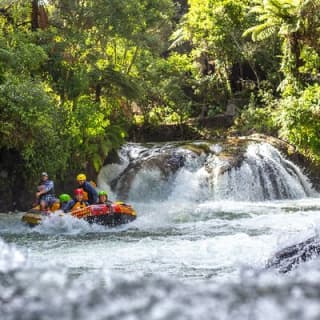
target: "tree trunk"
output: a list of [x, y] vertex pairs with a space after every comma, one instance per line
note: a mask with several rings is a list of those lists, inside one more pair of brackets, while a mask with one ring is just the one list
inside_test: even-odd
[[36, 31], [39, 27], [39, 23], [38, 19], [39, 13], [39, 9], [38, 0], [32, 0], [32, 5], [31, 22], [31, 27], [32, 31]]
[[101, 84], [98, 83], [95, 88], [95, 102], [99, 103], [100, 101], [101, 94], [102, 90]]

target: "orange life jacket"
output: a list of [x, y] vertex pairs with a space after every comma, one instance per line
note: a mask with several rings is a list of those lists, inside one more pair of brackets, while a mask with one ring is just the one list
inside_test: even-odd
[[60, 207], [60, 202], [59, 201], [55, 201], [50, 208], [51, 211], [55, 211], [60, 209], [61, 205]]
[[71, 211], [76, 210], [78, 209], [87, 207], [87, 203], [86, 205], [85, 201], [77, 201], [72, 208]]
[[89, 197], [88, 199], [88, 193], [85, 191], [83, 191], [83, 201], [88, 201]]

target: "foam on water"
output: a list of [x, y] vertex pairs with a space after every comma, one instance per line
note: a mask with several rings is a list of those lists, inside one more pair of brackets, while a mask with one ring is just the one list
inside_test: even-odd
[[13, 246], [11, 246], [7, 245], [0, 237], [0, 273], [6, 273], [11, 272], [20, 268], [21, 268], [21, 266], [25, 264], [26, 260], [23, 254], [19, 251]]
[[[320, 291], [315, 279], [320, 278], [320, 269], [318, 261], [312, 261], [304, 265], [284, 278], [272, 272], [264, 270], [242, 269], [238, 278], [221, 282], [213, 282], [208, 279], [204, 282], [192, 283], [184, 283], [166, 276], [152, 275], [145, 277], [138, 272], [123, 274], [105, 269], [95, 272], [85, 273], [76, 277], [68, 272], [68, 269], [61, 267], [44, 268], [38, 265], [24, 266], [18, 263], [15, 268], [6, 267], [5, 270], [0, 270], [0, 314], [2, 320], [66, 319], [149, 319], [191, 319], [207, 318], [222, 319], [251, 319], [263, 320], [276, 319], [311, 320], [320, 318], [320, 307], [318, 302], [320, 297]], [[0, 263], [10, 265], [12, 259], [0, 254]], [[2, 248], [6, 251], [14, 250], [16, 256], [17, 250], [2, 242]]]
[[[296, 241], [300, 241], [316, 234], [319, 220], [320, 204], [316, 198], [305, 202], [301, 200], [294, 203], [287, 201], [257, 203], [228, 201], [220, 202], [211, 201], [197, 204], [190, 202], [179, 208], [169, 203], [165, 204], [167, 210], [157, 210], [158, 203], [138, 205], [140, 216], [134, 223], [115, 229], [110, 229], [94, 225], [90, 225], [83, 221], [67, 216], [60, 219], [56, 217], [46, 219], [43, 224], [30, 230], [29, 233], [23, 233], [23, 241], [19, 242], [19, 231], [11, 231], [16, 232], [15, 241], [26, 250], [29, 258], [35, 265], [44, 266], [50, 261], [54, 265], [63, 265], [74, 270], [80, 270], [84, 267], [92, 270], [103, 269], [120, 270], [126, 273], [139, 272], [143, 274], [169, 274], [176, 278], [202, 279], [214, 276], [216, 280], [235, 277], [243, 265], [262, 269], [267, 259], [279, 249]], [[38, 239], [38, 234], [43, 236]]]
[[50, 216], [44, 217], [40, 225], [34, 227], [32, 231], [42, 234], [65, 234], [74, 235], [92, 232], [101, 232], [99, 231], [105, 232], [106, 228], [95, 224], [89, 224], [84, 220], [75, 218], [70, 215], [65, 214], [61, 213], [56, 213]]

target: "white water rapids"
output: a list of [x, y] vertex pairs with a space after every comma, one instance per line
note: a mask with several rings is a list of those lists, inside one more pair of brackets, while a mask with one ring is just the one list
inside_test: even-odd
[[[265, 144], [253, 144], [249, 146], [240, 164], [229, 169], [226, 158], [220, 157], [221, 147], [217, 145], [210, 145], [211, 154], [196, 154], [180, 147], [127, 144], [121, 151], [121, 161], [117, 164], [108, 165], [99, 173], [98, 188], [107, 190], [112, 200], [118, 199], [121, 190], [128, 197], [125, 202], [132, 203], [138, 214], [138, 219], [132, 223], [113, 229], [108, 229], [68, 217], [48, 219], [41, 225], [31, 229], [20, 222], [22, 213], [0, 214], [0, 309], [0, 320], [71, 319], [149, 319], [320, 319], [320, 287], [317, 280], [320, 275], [320, 266], [318, 257], [299, 265], [287, 275], [279, 274], [277, 270], [265, 268], [266, 261], [280, 249], [318, 234], [320, 222], [320, 200], [301, 170], [281, 155], [277, 149]], [[152, 161], [169, 152], [169, 160], [179, 161], [172, 170], [162, 169], [160, 161]], [[136, 163], [130, 170], [123, 174], [128, 165]]]

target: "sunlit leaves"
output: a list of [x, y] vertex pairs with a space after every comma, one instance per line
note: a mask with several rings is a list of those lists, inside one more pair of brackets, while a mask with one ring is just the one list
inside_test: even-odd
[[232, 94], [230, 82], [230, 74], [233, 65], [240, 64], [246, 60], [245, 44], [241, 36], [246, 27], [250, 25], [246, 17], [248, 1], [214, 0], [205, 1], [199, 0], [189, 0], [189, 10], [182, 20], [178, 29], [174, 34], [172, 48], [179, 48], [179, 44], [183, 46], [188, 41], [192, 46], [191, 56], [198, 67], [198, 75], [195, 75], [195, 81], [193, 86], [195, 95], [199, 101], [199, 105], [205, 106], [222, 104], [223, 105]]
[[244, 32], [244, 36], [251, 34], [253, 41], [262, 40], [271, 36], [276, 32], [280, 34], [285, 37], [289, 35], [289, 33], [297, 30], [298, 24], [297, 16], [298, 12], [297, 1], [293, 0], [269, 0], [259, 1], [255, 0], [256, 5], [249, 11], [253, 14], [257, 15], [257, 20], [261, 23], [248, 29]]
[[319, 134], [320, 130], [320, 87], [318, 84], [309, 87], [302, 93], [300, 97], [295, 97], [293, 96], [285, 98], [281, 103], [277, 119], [281, 129], [280, 133], [282, 137], [286, 139], [293, 144], [297, 146], [299, 150], [315, 160], [320, 161], [320, 138]]
[[36, 168], [41, 167], [41, 162], [48, 163], [48, 169], [59, 167], [58, 162], [49, 166], [49, 162], [54, 155], [56, 146], [58, 143], [58, 135], [56, 131], [56, 126], [53, 120], [54, 105], [52, 99], [45, 92], [43, 87], [39, 82], [16, 77], [10, 77], [4, 84], [0, 85], [0, 134], [1, 138], [0, 146], [9, 149], [13, 148], [20, 151], [26, 166], [31, 174], [36, 173]]
[[[259, 23], [249, 28], [245, 31], [244, 36], [251, 34], [254, 41], [266, 39], [275, 34], [279, 36], [282, 42], [282, 66], [281, 70], [284, 74], [285, 78], [281, 87], [287, 94], [298, 93], [301, 88], [305, 85], [305, 80], [301, 73], [305, 71], [309, 64], [305, 54], [306, 47], [313, 51], [312, 59], [317, 60], [316, 55], [320, 56], [319, 44], [318, 40], [320, 35], [320, 0], [265, 0], [263, 1], [255, 1], [256, 5], [251, 9], [251, 13], [255, 15]], [[306, 66], [302, 66], [305, 62]]]

